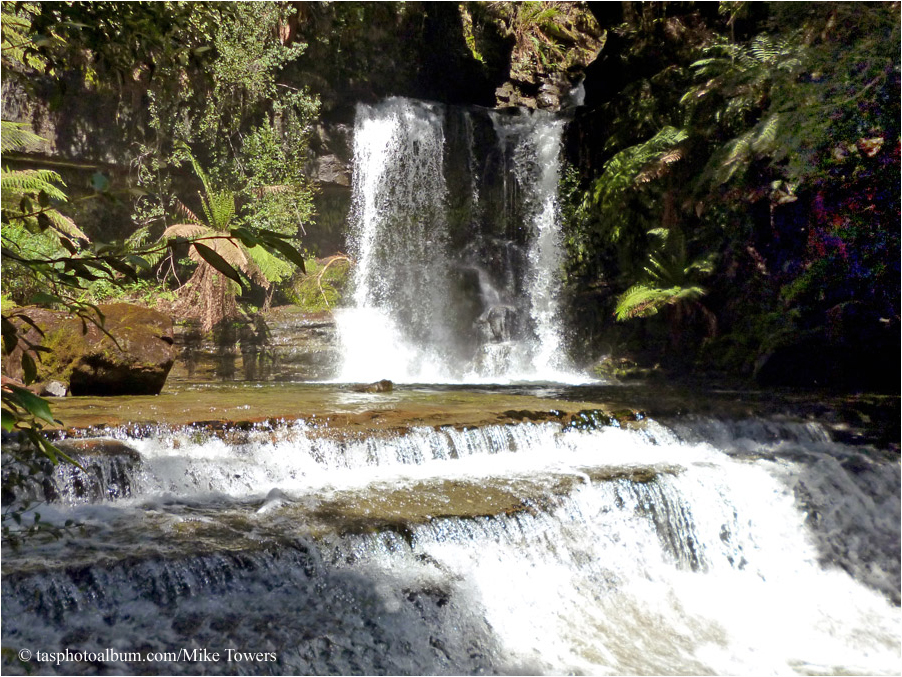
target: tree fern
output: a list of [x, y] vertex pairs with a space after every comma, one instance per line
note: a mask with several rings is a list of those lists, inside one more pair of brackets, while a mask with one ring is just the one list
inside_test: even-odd
[[[7, 219], [34, 231], [42, 231], [51, 226], [55, 229], [57, 237], [86, 241], [87, 237], [71, 219], [50, 206], [54, 202], [63, 203], [69, 200], [62, 189], [66, 186], [58, 172], [47, 169], [10, 170], [4, 167], [0, 172], [0, 203]], [[28, 150], [40, 147], [46, 140], [32, 132], [27, 125], [4, 120], [0, 126], [3, 151]]]
[[43, 192], [51, 200], [66, 201], [66, 195], [56, 184], [65, 186], [59, 174], [51, 170], [46, 169], [8, 170], [4, 168], [0, 174], [0, 188], [2, 192], [4, 205], [18, 203], [23, 196], [30, 195], [38, 196]]
[[[204, 188], [199, 195], [204, 219], [177, 201], [177, 211], [187, 218], [185, 222], [169, 226], [163, 233], [163, 240], [183, 238], [191, 242], [188, 256], [199, 265], [191, 277], [181, 288], [181, 310], [187, 316], [198, 316], [205, 331], [232, 314], [238, 312], [235, 297], [238, 285], [224, 278], [239, 279], [235, 270], [240, 271], [266, 289], [271, 289], [271, 283], [281, 281], [293, 271], [293, 266], [272, 252], [269, 247], [286, 256], [300, 258], [300, 254], [276, 235], [237, 226], [236, 193], [226, 189], [216, 189], [208, 176], [186, 146], [182, 146], [181, 152], [190, 161]], [[284, 191], [277, 185], [268, 194], [276, 195]]]
[[688, 138], [687, 131], [668, 126], [643, 143], [632, 146], [618, 153], [605, 164], [603, 172], [596, 181], [591, 192], [593, 204], [601, 210], [601, 219], [609, 224], [609, 236], [612, 242], [616, 242], [620, 239], [625, 216], [624, 201], [628, 193], [635, 188], [636, 184], [646, 183], [656, 176], [660, 176], [668, 166], [682, 157], [682, 152], [678, 146]]
[[256, 266], [265, 281], [269, 283], [277, 283], [289, 277], [295, 270], [294, 266], [280, 258], [275, 256], [261, 246], [246, 249], [246, 253]]
[[698, 301], [706, 294], [706, 290], [699, 286], [659, 288], [650, 283], [638, 283], [631, 287], [619, 297], [615, 311], [615, 318], [619, 321], [624, 321], [636, 318], [653, 316], [666, 306], [675, 306], [679, 304], [690, 304]]
[[[40, 11], [37, 3], [3, 1], [2, 6], [2, 22], [0, 22], [2, 38], [2, 60], [5, 65], [10, 65], [44, 71], [47, 65], [47, 61], [38, 52], [31, 29], [33, 18], [38, 15]], [[42, 37], [47, 41], [58, 41], [58, 37], [52, 35]]]
[[[714, 271], [714, 255], [702, 256], [692, 260], [688, 259], [685, 237], [678, 225], [673, 227], [652, 229], [648, 234], [652, 242], [644, 270], [644, 279], [634, 284], [618, 297], [614, 315], [619, 322], [639, 317], [649, 317], [656, 314], [662, 309], [669, 306], [679, 309], [700, 309], [707, 317], [714, 318], [700, 303], [707, 292], [698, 282]], [[681, 317], [684, 313], [678, 312], [676, 317]]]

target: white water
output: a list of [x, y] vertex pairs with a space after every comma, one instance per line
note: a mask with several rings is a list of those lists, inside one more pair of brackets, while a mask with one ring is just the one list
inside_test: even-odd
[[442, 292], [449, 284], [445, 243], [447, 236], [444, 215], [445, 186], [442, 167], [443, 149], [442, 113], [436, 106], [395, 98], [376, 107], [359, 106], [354, 138], [354, 169], [352, 221], [352, 248], [357, 262], [354, 275], [353, 308], [336, 312], [342, 347], [342, 362], [339, 380], [376, 380], [387, 378], [400, 382], [415, 380], [440, 382], [449, 379], [438, 355], [433, 349], [452, 331], [445, 321], [449, 316], [448, 301]]
[[[584, 382], [586, 377], [573, 373], [565, 361], [558, 305], [561, 259], [557, 189], [563, 121], [541, 112], [513, 116], [490, 113], [497, 146], [487, 149], [476, 148], [471, 114], [464, 112], [464, 138], [468, 179], [458, 189], [467, 192], [471, 213], [463, 234], [451, 232], [446, 215], [449, 205], [449, 187], [445, 179], [447, 148], [445, 109], [438, 105], [394, 97], [375, 106], [359, 105], [355, 124], [353, 202], [350, 220], [351, 251], [355, 259], [353, 304], [335, 313], [341, 342], [340, 381], [373, 381], [385, 378], [402, 383], [504, 383], [529, 381]], [[505, 219], [510, 236], [526, 240], [525, 265], [517, 263], [517, 253], [504, 262], [488, 251], [487, 240], [497, 247], [500, 236], [487, 223]], [[486, 202], [482, 195], [479, 151], [499, 155], [501, 161], [494, 166], [504, 185], [502, 203]], [[464, 270], [478, 277], [478, 293], [462, 287]], [[507, 246], [519, 249], [512, 239]]]
[[[504, 167], [512, 176], [522, 196], [531, 236], [527, 257], [528, 265], [525, 276], [525, 295], [536, 336], [531, 341], [518, 345], [500, 369], [496, 366], [489, 372], [493, 376], [502, 375], [513, 381], [579, 382], [584, 380], [573, 373], [564, 357], [559, 304], [560, 284], [560, 271], [563, 261], [560, 239], [560, 218], [557, 197], [560, 164], [559, 157], [564, 121], [538, 112], [529, 117], [508, 117], [493, 113], [492, 120], [506, 161]], [[493, 346], [489, 345], [482, 348], [491, 354]], [[478, 378], [480, 373], [470, 374]]]
[[[51, 648], [65, 644], [59, 628], [84, 623], [93, 647], [115, 640], [125, 648], [141, 641], [162, 649], [178, 643], [184, 618], [199, 619], [192, 635], [211, 649], [225, 641], [278, 648], [282, 662], [276, 672], [374, 673], [719, 674], [899, 674], [900, 609], [887, 598], [898, 590], [899, 464], [830, 442], [823, 430], [783, 429], [777, 439], [765, 424], [721, 427], [717, 447], [649, 421], [643, 430], [562, 431], [557, 424], [498, 426], [466, 431], [418, 429], [408, 435], [335, 440], [307, 424], [254, 431], [232, 442], [191, 432], [127, 441], [143, 458], [132, 477], [131, 498], [83, 505], [73, 496], [46, 517], [75, 517], [94, 531], [73, 546], [82, 558], [93, 550], [110, 557], [154, 524], [146, 538], [164, 547], [199, 548], [213, 542], [222, 553], [196, 559], [89, 566], [90, 574], [44, 574], [19, 580], [16, 593], [4, 582], [4, 643], [15, 625], [18, 644]], [[413, 514], [424, 497], [445, 496], [447, 481], [467, 488], [474, 503], [485, 492], [504, 490], [522, 496], [524, 510], [465, 518], [439, 517], [356, 535], [336, 532], [308, 540], [318, 507], [342, 497], [353, 511], [391, 490], [402, 493], [391, 500]], [[59, 543], [33, 555], [46, 561], [67, 560], [67, 546]], [[229, 555], [246, 538], [265, 546], [264, 552]], [[653, 481], [631, 481], [623, 473], [643, 469], [658, 472]], [[234, 616], [249, 619], [233, 631], [212, 631]], [[845, 554], [824, 546], [843, 540]], [[100, 617], [112, 615], [117, 621], [113, 630]]]

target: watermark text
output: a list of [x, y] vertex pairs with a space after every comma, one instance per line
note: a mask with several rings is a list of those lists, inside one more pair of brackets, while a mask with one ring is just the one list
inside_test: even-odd
[[109, 648], [99, 651], [66, 650], [62, 651], [32, 651], [28, 649], [18, 650], [18, 659], [23, 662], [35, 661], [39, 663], [51, 663], [58, 666], [64, 663], [76, 662], [105, 663], [172, 662], [205, 663], [231, 662], [238, 663], [277, 662], [277, 654], [273, 652], [248, 651], [229, 648], [213, 651], [206, 648], [183, 648], [172, 651], [152, 651], [138, 652], [124, 651]]

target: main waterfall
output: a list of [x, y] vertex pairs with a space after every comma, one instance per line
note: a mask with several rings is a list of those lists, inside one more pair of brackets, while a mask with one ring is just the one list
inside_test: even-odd
[[564, 121], [548, 113], [521, 111], [509, 113], [452, 107], [395, 97], [374, 106], [359, 105], [355, 124], [353, 202], [349, 223], [351, 252], [356, 261], [352, 307], [336, 312], [342, 344], [341, 380], [372, 380], [387, 378], [397, 382], [450, 382], [579, 381], [566, 362], [558, 306], [561, 258], [557, 194], [560, 144]]

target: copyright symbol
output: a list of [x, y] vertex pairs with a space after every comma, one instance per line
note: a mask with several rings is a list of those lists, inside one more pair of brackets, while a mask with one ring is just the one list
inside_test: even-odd
[[31, 659], [32, 655], [31, 651], [27, 649], [21, 649], [18, 653], [19, 660], [23, 662], [27, 662]]

